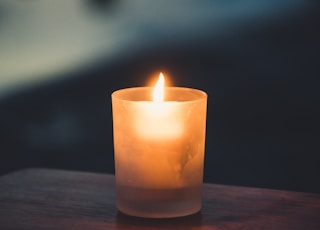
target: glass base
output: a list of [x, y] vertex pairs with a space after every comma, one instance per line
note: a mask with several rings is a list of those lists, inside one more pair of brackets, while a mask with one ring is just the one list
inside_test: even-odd
[[151, 189], [131, 187], [122, 185], [117, 185], [117, 206], [119, 211], [125, 214], [132, 216], [150, 218], [167, 218], [180, 217], [190, 215], [199, 212], [201, 208], [201, 201], [202, 185], [190, 187], [186, 187], [175, 189]]

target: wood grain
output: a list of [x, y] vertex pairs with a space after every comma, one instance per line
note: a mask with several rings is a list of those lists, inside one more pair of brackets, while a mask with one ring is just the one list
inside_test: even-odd
[[295, 229], [320, 230], [320, 194], [314, 194], [272, 190], [211, 184], [204, 184], [203, 197], [203, 208], [201, 212], [188, 217], [169, 219], [147, 219], [130, 217], [117, 212], [115, 204], [115, 195], [114, 176], [102, 174], [43, 169], [27, 169], [0, 177], [0, 229], [99, 229], [213, 229]]

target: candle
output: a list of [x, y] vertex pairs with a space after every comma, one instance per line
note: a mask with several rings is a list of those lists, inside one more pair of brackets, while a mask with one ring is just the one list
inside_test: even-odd
[[117, 207], [122, 212], [134, 216], [159, 218], [183, 216], [198, 212], [201, 208], [201, 194], [203, 175], [207, 94], [200, 90], [178, 87], [164, 87], [164, 78], [161, 73], [158, 82], [154, 88], [148, 87], [141, 87], [129, 88], [116, 91], [112, 94], [113, 128], [117, 195]]

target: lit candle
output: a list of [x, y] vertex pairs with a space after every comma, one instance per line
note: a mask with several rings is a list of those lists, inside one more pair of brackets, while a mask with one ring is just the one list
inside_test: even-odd
[[203, 175], [207, 94], [200, 90], [178, 87], [164, 87], [164, 78], [161, 73], [158, 82], [154, 88], [148, 87], [140, 87], [124, 89], [116, 91], [112, 94], [113, 120], [117, 199], [117, 207], [121, 212], [135, 216], [159, 218], [166, 217], [174, 217], [188, 215], [199, 211], [201, 207], [201, 194]]
[[152, 95], [153, 102], [147, 101], [143, 101], [137, 104], [138, 110], [140, 111], [135, 118], [133, 123], [136, 127], [135, 128], [137, 135], [144, 139], [157, 139], [161, 141], [165, 139], [172, 139], [182, 135], [183, 131], [183, 125], [180, 119], [179, 110], [176, 110], [177, 102], [171, 101], [164, 102], [164, 77], [161, 72], [157, 83], [154, 88]]

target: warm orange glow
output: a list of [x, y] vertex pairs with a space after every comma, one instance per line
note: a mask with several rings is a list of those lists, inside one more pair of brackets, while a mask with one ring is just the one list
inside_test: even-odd
[[162, 102], [164, 99], [164, 77], [162, 73], [160, 73], [159, 78], [154, 88], [153, 95], [153, 101], [156, 102]]

